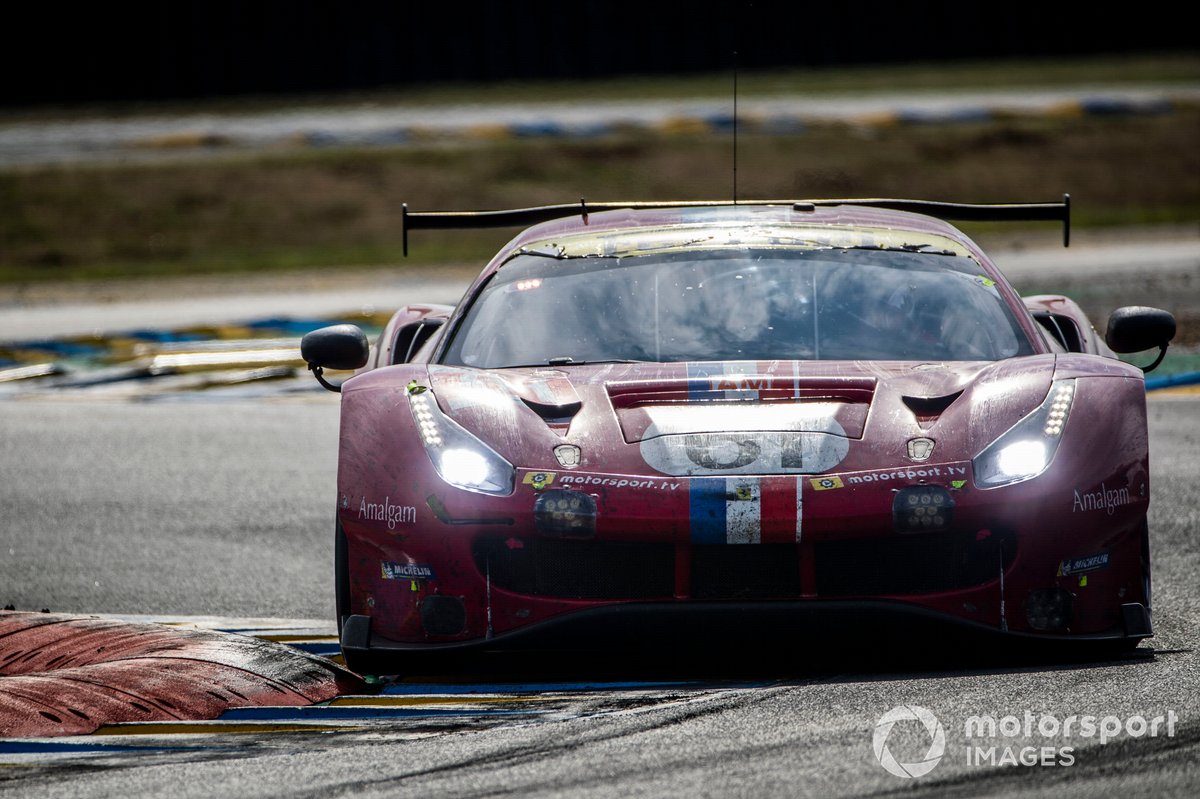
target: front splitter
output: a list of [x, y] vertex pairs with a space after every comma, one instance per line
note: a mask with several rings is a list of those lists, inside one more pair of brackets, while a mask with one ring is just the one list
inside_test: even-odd
[[894, 600], [814, 600], [782, 602], [639, 602], [617, 603], [570, 612], [515, 630], [480, 639], [441, 643], [408, 643], [394, 641], [372, 633], [370, 616], [353, 615], [343, 621], [340, 638], [342, 650], [352, 659], [404, 661], [410, 663], [492, 652], [551, 650], [666, 652], [699, 648], [768, 650], [781, 647], [850, 647], [879, 651], [921, 647], [938, 648], [949, 641], [966, 642], [978, 648], [1079, 651], [1087, 647], [1102, 649], [1117, 644], [1133, 645], [1152, 634], [1148, 611], [1136, 602], [1122, 606], [1123, 624], [1117, 629], [1090, 635], [1043, 635], [1008, 631]]

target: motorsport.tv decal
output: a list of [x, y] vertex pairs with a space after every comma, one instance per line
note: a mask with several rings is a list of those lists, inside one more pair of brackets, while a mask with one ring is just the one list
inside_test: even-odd
[[560, 485], [588, 486], [618, 488], [633, 488], [672, 491], [679, 489], [682, 483], [676, 481], [630, 477], [576, 473], [562, 474], [559, 480]]
[[819, 491], [843, 488], [847, 486], [895, 481], [911, 481], [935, 479], [941, 481], [948, 480], [953, 489], [961, 489], [966, 485], [967, 463], [960, 464], [945, 464], [936, 466], [904, 467], [823, 476], [809, 479], [812, 488]]
[[967, 476], [967, 465], [958, 465], [929, 466], [918, 468], [907, 467], [903, 468], [878, 470], [841, 475], [845, 484], [852, 485], [899, 480], [917, 480], [934, 478], [939, 479], [956, 479]]

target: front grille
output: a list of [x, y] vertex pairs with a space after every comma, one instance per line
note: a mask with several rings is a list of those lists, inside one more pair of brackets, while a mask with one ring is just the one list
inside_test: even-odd
[[[489, 574], [493, 586], [520, 594], [568, 599], [613, 600], [666, 599], [675, 596], [676, 546], [669, 543], [642, 543], [509, 537], [478, 539], [474, 546], [474, 559], [480, 574]], [[960, 532], [887, 536], [867, 539], [817, 542], [812, 546], [817, 597], [912, 595], [962, 589], [997, 578], [1002, 563], [1012, 564], [1017, 550], [1013, 535], [994, 533], [980, 539], [976, 533]], [[802, 585], [802, 548], [792, 544], [748, 544], [740, 545], [692, 545], [686, 550], [690, 560], [690, 598], [700, 600], [748, 600], [797, 599], [814, 592]]]
[[671, 597], [674, 589], [674, 545], [586, 541], [567, 541], [530, 538], [482, 539], [476, 542], [473, 553], [481, 575], [490, 572], [492, 585], [521, 594], [578, 599], [646, 599]]
[[920, 594], [960, 589], [984, 583], [999, 576], [1002, 560], [1006, 566], [1014, 561], [1016, 547], [1013, 535], [992, 533], [980, 540], [975, 533], [945, 533], [894, 536], [882, 538], [821, 542], [814, 546], [817, 594], [821, 596], [860, 596]]
[[793, 544], [697, 545], [692, 548], [691, 569], [691, 597], [698, 599], [754, 599], [795, 598], [801, 595], [799, 548]]

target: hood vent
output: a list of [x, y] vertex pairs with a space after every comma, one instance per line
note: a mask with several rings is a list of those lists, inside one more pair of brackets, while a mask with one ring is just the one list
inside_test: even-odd
[[582, 406], [580, 401], [561, 404], [550, 404], [534, 401], [522, 395], [521, 401], [549, 425], [569, 425], [573, 417], [578, 413]]
[[923, 427], [937, 420], [940, 416], [964, 392], [960, 390], [953, 393], [941, 396], [931, 397], [902, 396], [902, 401], [913, 413], [919, 424]]

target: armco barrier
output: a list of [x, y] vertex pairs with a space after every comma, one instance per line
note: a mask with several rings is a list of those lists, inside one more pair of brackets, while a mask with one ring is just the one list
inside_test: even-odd
[[0, 737], [41, 737], [89, 734], [105, 723], [213, 719], [231, 707], [307, 705], [364, 689], [361, 679], [331, 662], [281, 644], [240, 635], [69, 615], [0, 611]]

